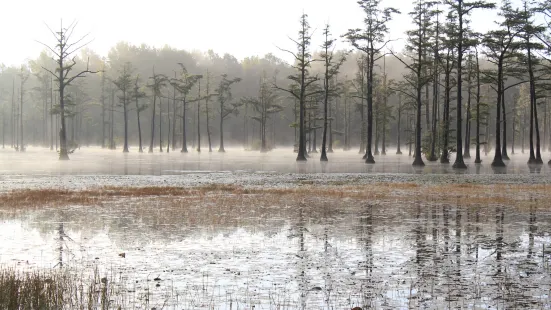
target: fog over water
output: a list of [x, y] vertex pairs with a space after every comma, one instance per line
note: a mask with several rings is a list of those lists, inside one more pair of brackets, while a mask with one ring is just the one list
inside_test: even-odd
[[[266, 153], [251, 151], [244, 151], [240, 148], [227, 148], [226, 153], [210, 152], [198, 153], [194, 151], [183, 154], [178, 150], [168, 153], [138, 153], [136, 149], [130, 147], [130, 153], [125, 154], [121, 152], [107, 150], [96, 147], [83, 147], [73, 153], [69, 162], [60, 162], [51, 150], [40, 148], [29, 148], [27, 152], [19, 153], [12, 150], [0, 150], [0, 173], [4, 175], [121, 175], [183, 175], [193, 173], [227, 172], [272, 173], [351, 173], [432, 174], [528, 174], [532, 173], [550, 175], [551, 171], [548, 165], [532, 167], [527, 165], [528, 155], [518, 153], [510, 156], [506, 169], [495, 169], [490, 166], [494, 154], [482, 155], [483, 164], [479, 165], [473, 164], [474, 158], [466, 161], [468, 168], [465, 172], [452, 169], [452, 165], [425, 161], [426, 167], [418, 168], [411, 165], [413, 158], [407, 155], [407, 150], [401, 155], [394, 155], [395, 150], [389, 150], [388, 155], [375, 156], [376, 165], [365, 164], [357, 150], [346, 151], [338, 150], [329, 154], [329, 163], [319, 163], [319, 153], [311, 153], [308, 162], [300, 163], [295, 162], [296, 154], [289, 148], [278, 148]], [[543, 152], [543, 158], [547, 157], [549, 153]]]

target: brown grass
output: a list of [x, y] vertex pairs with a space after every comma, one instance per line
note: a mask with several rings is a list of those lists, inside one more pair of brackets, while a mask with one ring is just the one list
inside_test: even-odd
[[337, 185], [321, 186], [307, 185], [290, 188], [248, 188], [239, 186], [219, 184], [184, 188], [180, 187], [105, 187], [83, 190], [49, 189], [34, 189], [14, 190], [0, 195], [0, 205], [8, 208], [79, 205], [98, 205], [118, 199], [147, 198], [153, 198], [166, 201], [186, 199], [193, 200], [204, 199], [208, 197], [237, 197], [247, 195], [256, 195], [265, 200], [291, 199], [295, 201], [306, 198], [318, 197], [333, 198], [349, 198], [371, 202], [378, 201], [420, 201], [440, 203], [469, 204], [487, 205], [492, 204], [507, 204], [534, 199], [544, 200], [551, 199], [551, 185], [505, 185], [446, 184], [430, 185], [422, 185], [410, 183], [377, 183], [366, 185]]

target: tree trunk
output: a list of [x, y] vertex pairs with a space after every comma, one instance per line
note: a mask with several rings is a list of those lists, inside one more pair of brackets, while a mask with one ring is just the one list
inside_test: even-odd
[[129, 152], [128, 145], [128, 125], [127, 106], [126, 92], [127, 91], [123, 90], [123, 99], [122, 97], [123, 103], [123, 107], [124, 127], [124, 144], [123, 153], [125, 153]]
[[197, 152], [201, 153], [201, 139], [200, 120], [200, 112], [201, 92], [201, 80], [199, 80], [198, 83], [198, 92], [197, 111]]
[[155, 119], [156, 101], [156, 95], [154, 92], [153, 101], [152, 119], [151, 124], [151, 139], [149, 149], [149, 153], [152, 153], [153, 151], [154, 144], [155, 130]]
[[[172, 137], [171, 135], [172, 141], [172, 149], [174, 152], [176, 145], [176, 120], [178, 119], [177, 115], [176, 100], [176, 90], [174, 85], [173, 87], [173, 102], [172, 100], [173, 106], [173, 115], [172, 120], [173, 118], [172, 129]], [[183, 126], [181, 127], [185, 130], [185, 117], [186, 116], [182, 117], [182, 122], [184, 122]], [[184, 109], [182, 112], [185, 116], [185, 102], [184, 105]], [[187, 153], [187, 147], [182, 146], [182, 151], [185, 147]], [[185, 141], [185, 133], [184, 136], [183, 141]], [[176, 72], [175, 74], [175, 79], [176, 77]]]
[[162, 131], [162, 98], [159, 98], [159, 139], [159, 148], [161, 153], [163, 152], [163, 148]]
[[140, 114], [138, 98], [136, 98], [136, 102], [137, 120], [138, 131], [139, 145], [139, 150], [138, 150], [141, 154], [143, 151], [142, 138], [141, 129]]
[[188, 152], [187, 145], [187, 140], [186, 121], [186, 97], [184, 97], [182, 101], [182, 147], [181, 151], [182, 153], [186, 153]]
[[504, 167], [505, 165], [502, 158], [501, 149], [501, 113], [503, 90], [503, 60], [504, 59], [500, 58], [498, 63], [498, 67], [497, 86], [498, 86], [497, 93], [497, 99], [496, 106], [497, 106], [496, 113], [496, 134], [495, 139], [496, 143], [495, 148], [495, 153], [493, 161], [491, 165], [495, 167]]
[[445, 96], [443, 116], [443, 137], [442, 150], [440, 160], [441, 163], [449, 163], [449, 138], [450, 116], [450, 104], [451, 98], [450, 100], [451, 85], [450, 87], [451, 81], [451, 76], [450, 78], [451, 72], [448, 70], [446, 70], [445, 77]]
[[458, 40], [458, 49], [456, 74], [457, 86], [457, 107], [456, 134], [457, 144], [456, 157], [452, 168], [459, 169], [466, 169], [467, 167], [463, 161], [462, 138], [461, 131], [462, 133], [462, 71], [463, 49], [463, 36], [464, 32], [463, 25], [463, 5], [461, 0], [458, 6], [458, 18], [459, 24], [458, 33], [459, 31]]
[[20, 95], [20, 141], [20, 146], [19, 150], [22, 152], [26, 151], [25, 150], [24, 140], [23, 129], [23, 108], [24, 88], [24, 83], [22, 80], [21, 84]]
[[367, 89], [367, 115], [368, 113], [367, 122], [367, 136], [366, 153], [366, 157], [365, 162], [368, 164], [374, 164], [375, 162], [372, 152], [373, 124], [373, 74], [374, 62], [375, 62], [374, 58], [375, 54], [374, 50], [371, 50], [369, 59]]
[[220, 144], [218, 152], [225, 152], [224, 145], [224, 135], [223, 122], [224, 118], [223, 113], [223, 105], [221, 102], [220, 107], [220, 112], [221, 110], [220, 119]]

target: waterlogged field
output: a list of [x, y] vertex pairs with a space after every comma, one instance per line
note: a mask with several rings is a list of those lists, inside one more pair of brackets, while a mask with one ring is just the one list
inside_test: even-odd
[[48, 293], [45, 303], [67, 309], [79, 307], [137, 309], [347, 309], [354, 307], [388, 309], [423, 308], [507, 309], [512, 308], [551, 309], [551, 176], [549, 166], [528, 169], [525, 156], [515, 155], [505, 170], [491, 170], [491, 157], [483, 157], [484, 165], [478, 168], [470, 163], [468, 171], [458, 174], [448, 166], [427, 163], [425, 168], [414, 170], [407, 155], [378, 156], [376, 166], [364, 165], [356, 152], [337, 152], [330, 157], [331, 162], [323, 167], [316, 159], [298, 165], [289, 149], [265, 154], [229, 150], [226, 154], [211, 153], [124, 154], [95, 149], [83, 149], [74, 154], [70, 162], [60, 164], [48, 150], [30, 150], [20, 155], [6, 150], [0, 153], [0, 235], [0, 297], [0, 305], [3, 309], [10, 299], [9, 288], [23, 282], [9, 281], [9, 276], [39, 275], [43, 279], [34, 281], [36, 295]]

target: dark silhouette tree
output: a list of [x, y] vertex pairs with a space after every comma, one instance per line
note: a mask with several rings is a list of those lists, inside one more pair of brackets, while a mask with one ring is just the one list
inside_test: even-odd
[[373, 84], [374, 78], [373, 73], [376, 61], [385, 55], [381, 53], [390, 41], [386, 37], [389, 32], [388, 22], [392, 19], [392, 15], [400, 12], [394, 8], [381, 8], [381, 0], [359, 0], [358, 3], [365, 13], [364, 24], [365, 29], [351, 29], [344, 35], [355, 48], [366, 54], [367, 58], [367, 91], [366, 95], [367, 99], [367, 136], [366, 155], [365, 162], [371, 164], [375, 163], [372, 152], [373, 122]]
[[516, 39], [519, 32], [518, 27], [518, 21], [515, 16], [515, 13], [510, 4], [509, 1], [505, 0], [499, 14], [505, 19], [500, 24], [500, 29], [490, 31], [483, 37], [483, 43], [486, 48], [485, 53], [487, 60], [496, 66], [496, 70], [491, 70], [485, 74], [487, 79], [489, 79], [493, 82], [494, 86], [492, 86], [495, 90], [497, 94], [496, 111], [496, 116], [495, 153], [492, 166], [497, 167], [501, 167], [505, 166], [502, 156], [501, 131], [502, 121], [502, 97], [505, 91], [504, 86], [504, 74], [508, 61], [516, 57], [515, 51], [519, 46], [515, 39]]
[[462, 129], [462, 83], [463, 57], [466, 50], [470, 48], [468, 33], [469, 31], [468, 23], [469, 23], [468, 17], [473, 10], [480, 9], [490, 9], [495, 7], [495, 4], [482, 0], [475, 1], [453, 0], [447, 0], [443, 1], [450, 6], [451, 13], [456, 16], [457, 26], [457, 35], [456, 39], [457, 49], [456, 73], [457, 89], [457, 103], [456, 110], [457, 114], [456, 125], [456, 143], [457, 147], [456, 152], [456, 157], [452, 168], [461, 169], [467, 169], [463, 159], [462, 148], [462, 139], [461, 135]]
[[427, 67], [431, 64], [424, 55], [430, 47], [429, 32], [432, 25], [432, 16], [436, 13], [431, 9], [437, 2], [422, 0], [416, 0], [414, 4], [414, 11], [409, 13], [412, 19], [416, 29], [407, 31], [408, 38], [406, 48], [406, 55], [410, 60], [402, 59], [404, 57], [394, 52], [390, 52], [410, 71], [404, 75], [404, 79], [414, 92], [408, 92], [398, 87], [398, 91], [409, 97], [415, 102], [416, 110], [415, 145], [415, 158], [413, 164], [415, 166], [425, 166], [422, 158], [421, 135], [422, 95], [423, 87], [431, 81], [433, 77], [428, 73]]
[[[530, 155], [528, 164], [543, 164], [543, 160], [541, 156], [540, 143], [540, 135], [537, 102], [537, 79], [535, 75], [535, 70], [540, 64], [537, 58], [533, 54], [541, 52], [544, 48], [543, 43], [548, 50], [551, 46], [550, 41], [542, 35], [546, 28], [536, 23], [534, 19], [535, 13], [542, 12], [547, 17], [551, 17], [551, 1], [547, 0], [543, 1], [540, 7], [534, 5], [533, 1], [523, 0], [520, 16], [521, 38], [521, 46], [525, 53], [523, 63], [528, 72], [530, 100], [530, 126], [529, 133]], [[536, 143], [534, 151], [534, 130], [536, 135]], [[537, 42], [536, 38], [540, 39], [541, 42]]]
[[335, 39], [330, 38], [331, 35], [330, 30], [330, 26], [327, 24], [324, 29], [323, 33], [324, 37], [324, 42], [321, 46], [323, 50], [321, 54], [321, 58], [324, 63], [324, 78], [323, 82], [324, 90], [324, 101], [323, 124], [322, 147], [320, 161], [328, 161], [327, 156], [327, 150], [326, 143], [327, 145], [328, 117], [328, 106], [330, 98], [337, 96], [337, 92], [336, 85], [331, 86], [331, 80], [338, 74], [340, 67], [346, 59], [344, 54], [341, 54], [339, 59], [334, 59], [335, 56], [333, 51]]
[[[306, 101], [309, 96], [313, 95], [313, 93], [308, 93], [309, 86], [318, 81], [318, 76], [309, 76], [309, 68], [313, 60], [309, 50], [312, 34], [310, 31], [310, 26], [307, 20], [308, 15], [303, 14], [300, 19], [300, 27], [298, 40], [288, 38], [294, 42], [298, 50], [296, 53], [289, 50], [280, 49], [292, 55], [295, 61], [292, 67], [297, 72], [293, 75], [289, 75], [288, 79], [294, 83], [287, 88], [284, 88], [274, 85], [275, 88], [287, 92], [298, 100], [299, 110], [299, 137], [297, 161], [306, 161], [306, 140], [305, 119]], [[317, 93], [317, 89], [314, 93]]]

